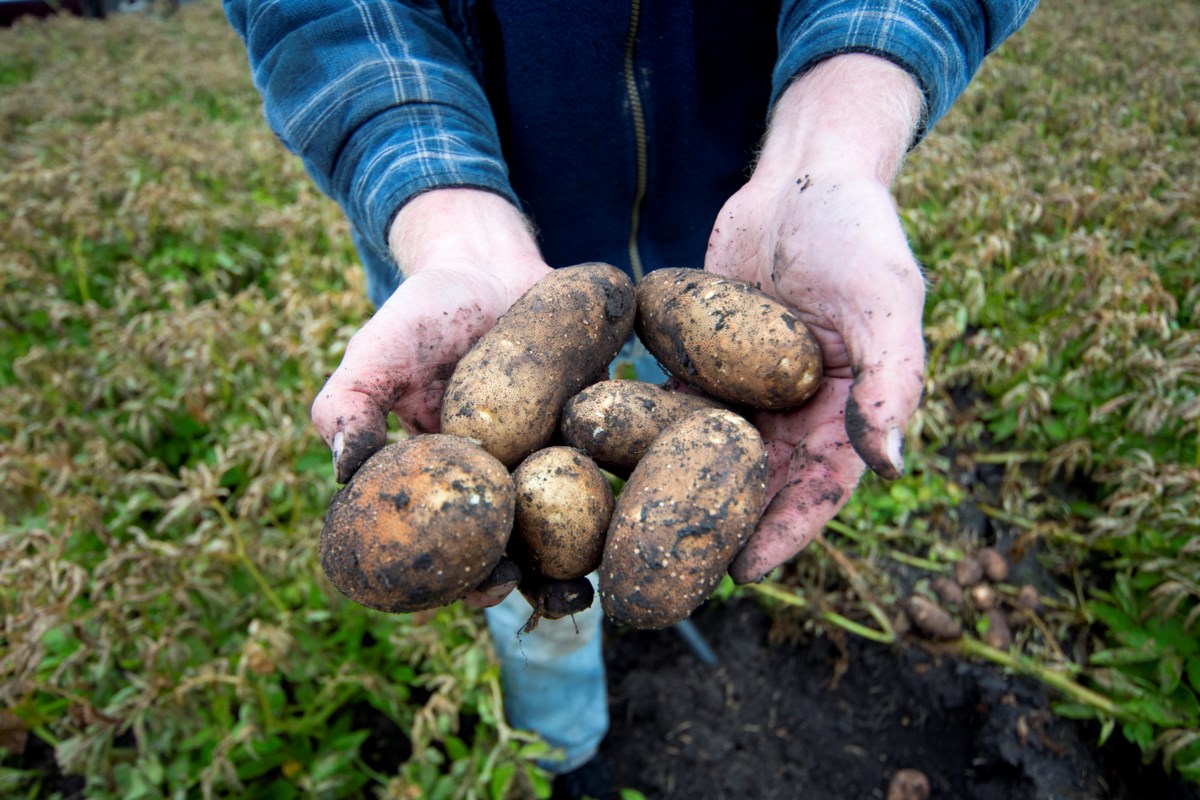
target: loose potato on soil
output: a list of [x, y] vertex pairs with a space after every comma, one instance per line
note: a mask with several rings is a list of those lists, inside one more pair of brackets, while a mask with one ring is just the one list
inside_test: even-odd
[[522, 462], [512, 475], [516, 499], [514, 534], [510, 542], [510, 550], [544, 576], [561, 580], [580, 578], [596, 569], [600, 564], [606, 533], [615, 502], [613, 491], [603, 473], [587, 455], [576, 448], [558, 446], [539, 450]]
[[474, 439], [511, 469], [530, 454], [548, 444], [558, 426], [562, 408], [580, 389], [602, 376], [631, 331], [635, 306], [633, 285], [625, 273], [607, 264], [592, 263], [554, 270], [525, 293], [458, 363], [446, 390], [441, 417], [442, 432]]
[[696, 410], [721, 407], [719, 402], [707, 397], [668, 390], [653, 384], [629, 380], [601, 381], [586, 388], [569, 400], [563, 412], [561, 431], [566, 442], [585, 451], [601, 465], [627, 473], [637, 465], [658, 435], [670, 425]]
[[911, 595], [901, 602], [902, 607], [915, 627], [929, 638], [945, 640], [956, 639], [962, 635], [962, 625], [951, 615], [931, 600], [919, 595]]
[[499, 562], [511, 534], [515, 502], [511, 479], [503, 465], [476, 444], [461, 438], [435, 434], [415, 437], [383, 448], [365, 462], [330, 503], [318, 548], [322, 567], [334, 586], [350, 599], [367, 607], [388, 612], [416, 611], [448, 605], [482, 582]]
[[779, 410], [798, 406], [815, 392], [823, 375], [820, 349], [808, 329], [788, 308], [746, 282], [695, 269], [665, 269], [652, 272], [638, 283], [636, 332], [647, 348], [673, 375], [719, 399], [756, 408]]
[[642, 628], [661, 628], [686, 618], [708, 597], [756, 526], [765, 504], [767, 467], [765, 447], [756, 429], [731, 411], [715, 409], [695, 412], [666, 430], [634, 470], [617, 501], [600, 570], [600, 592], [604, 611], [614, 623]]

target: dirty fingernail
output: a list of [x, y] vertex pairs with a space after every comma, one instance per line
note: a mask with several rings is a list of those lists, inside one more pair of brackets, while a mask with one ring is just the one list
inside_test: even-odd
[[903, 445], [903, 434], [899, 427], [893, 427], [888, 430], [886, 445], [887, 451], [887, 456], [898, 477], [903, 471], [903, 457], [902, 453]]
[[342, 431], [338, 431], [334, 437], [332, 445], [332, 458], [334, 467], [336, 472], [344, 447], [344, 435]]

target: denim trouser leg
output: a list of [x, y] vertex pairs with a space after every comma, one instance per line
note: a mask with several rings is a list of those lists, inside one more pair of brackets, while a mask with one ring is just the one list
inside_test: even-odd
[[562, 760], [541, 761], [543, 767], [557, 774], [571, 771], [592, 758], [608, 730], [608, 712], [601, 630], [601, 610], [598, 602], [584, 612], [559, 620], [541, 620], [532, 633], [519, 633], [533, 611], [519, 592], [514, 592], [499, 605], [486, 610], [487, 621], [501, 665], [501, 678], [507, 719], [513, 727], [534, 731], [550, 745], [562, 750]]

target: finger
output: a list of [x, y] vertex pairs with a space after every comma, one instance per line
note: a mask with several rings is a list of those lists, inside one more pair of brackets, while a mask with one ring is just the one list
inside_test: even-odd
[[377, 354], [380, 335], [371, 325], [374, 320], [363, 327], [351, 340], [341, 363], [314, 400], [311, 412], [312, 419], [319, 433], [332, 450], [337, 482], [346, 483], [363, 462], [387, 442], [387, 415], [399, 396], [407, 390], [409, 380], [395, 369], [384, 366]]
[[849, 389], [848, 381], [826, 381], [818, 394], [801, 410], [785, 414], [761, 415], [760, 428], [773, 440], [768, 442], [769, 471], [767, 507], [754, 532], [730, 567], [730, 574], [737, 583], [755, 582], [772, 569], [793, 557], [815, 537], [847, 501], [864, 470], [864, 464], [846, 438], [843, 411]]
[[854, 376], [845, 409], [846, 430], [850, 441], [861, 458], [876, 474], [888, 479], [899, 478], [903, 471], [902, 445], [905, 429], [919, 403], [924, 382], [925, 356], [921, 319], [924, 302], [924, 283], [914, 262], [885, 270], [892, 278], [891, 287], [865, 291], [859, 296], [855, 312], [845, 316], [844, 331]]
[[498, 304], [485, 302], [482, 292], [456, 275], [422, 273], [406, 280], [378, 312], [351, 338], [340, 365], [313, 402], [312, 419], [323, 439], [332, 448], [339, 482], [346, 482], [366, 459], [386, 442], [388, 413], [394, 411], [409, 432], [433, 432], [439, 430], [441, 403], [446, 384], [460, 358], [494, 322], [499, 313]]
[[506, 556], [502, 556], [500, 560], [485, 579], [463, 598], [464, 604], [471, 608], [482, 609], [491, 607], [500, 603], [519, 585], [522, 575], [519, 565], [514, 561]]

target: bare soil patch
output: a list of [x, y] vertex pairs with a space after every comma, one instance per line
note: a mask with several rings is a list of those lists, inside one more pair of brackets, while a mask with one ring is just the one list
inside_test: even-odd
[[804, 798], [810, 800], [884, 798], [892, 775], [904, 768], [921, 770], [929, 778], [933, 798], [973, 800], [1130, 800], [1144, 798], [1194, 800], [1200, 794], [1163, 774], [1157, 765], [1145, 766], [1118, 734], [1103, 748], [1096, 748], [1097, 729], [1055, 717], [1043, 686], [992, 667], [932, 654], [918, 646], [886, 647], [851, 637], [837, 643], [822, 635], [806, 641], [773, 641], [771, 619], [751, 601], [705, 606], [693, 619], [720, 659], [717, 666], [704, 665], [675, 632], [609, 632], [607, 644], [612, 728], [603, 750], [618, 785], [637, 789], [650, 798]]

